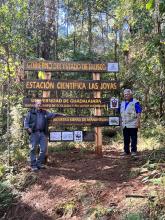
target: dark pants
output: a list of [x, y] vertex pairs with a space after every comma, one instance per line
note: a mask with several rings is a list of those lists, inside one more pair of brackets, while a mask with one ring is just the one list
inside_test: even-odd
[[131, 144], [131, 152], [137, 152], [137, 136], [138, 128], [126, 128], [126, 126], [123, 130], [124, 142], [124, 152], [128, 154], [130, 153], [130, 142]]

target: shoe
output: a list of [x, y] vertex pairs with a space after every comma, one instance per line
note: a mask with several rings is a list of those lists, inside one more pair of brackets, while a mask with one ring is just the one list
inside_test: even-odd
[[132, 152], [131, 155], [132, 156], [137, 156], [137, 153], [136, 152]]
[[119, 155], [122, 156], [128, 156], [129, 154], [130, 153], [123, 152]]
[[31, 171], [34, 172], [38, 171], [38, 167], [33, 167], [32, 166]]
[[46, 169], [46, 166], [44, 164], [40, 164], [42, 165], [38, 166], [38, 169]]

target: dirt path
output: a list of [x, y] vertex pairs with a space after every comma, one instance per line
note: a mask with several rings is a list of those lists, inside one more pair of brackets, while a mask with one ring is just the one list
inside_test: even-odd
[[[137, 175], [139, 166], [140, 167], [146, 162], [140, 154], [137, 159], [134, 159], [129, 156], [125, 157], [120, 156], [121, 151], [119, 152], [116, 148], [112, 148], [109, 150], [105, 150], [102, 158], [97, 158], [95, 154], [90, 152], [83, 152], [79, 149], [75, 149], [62, 153], [52, 153], [50, 159], [47, 169], [42, 170], [37, 173], [26, 172], [26, 180], [29, 184], [24, 184], [24, 189], [20, 201], [13, 206], [6, 217], [6, 219], [19, 220], [41, 220], [66, 219], [85, 220], [100, 219], [104, 220], [108, 219], [117, 220], [122, 219], [123, 213], [128, 211], [131, 207], [136, 209], [136, 201], [133, 201], [134, 198], [125, 198], [130, 195], [148, 195], [149, 191], [142, 181], [142, 176]], [[140, 205], [146, 200], [141, 198]], [[31, 181], [34, 183], [30, 185]]]

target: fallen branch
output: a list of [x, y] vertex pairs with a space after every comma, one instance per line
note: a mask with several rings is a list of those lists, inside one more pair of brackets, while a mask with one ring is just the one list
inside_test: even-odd
[[128, 194], [127, 196], [126, 194], [126, 198], [132, 198], [130, 197], [135, 198], [147, 198], [151, 200], [152, 200], [156, 197], [155, 196], [141, 195], [131, 194], [133, 195]]

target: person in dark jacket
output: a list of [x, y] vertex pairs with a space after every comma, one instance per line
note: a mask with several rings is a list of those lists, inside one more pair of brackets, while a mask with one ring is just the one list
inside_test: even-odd
[[[40, 169], [44, 168], [44, 164], [46, 151], [47, 147], [48, 124], [48, 119], [50, 119], [59, 116], [64, 116], [64, 114], [52, 113], [42, 109], [41, 106], [41, 101], [39, 100], [38, 99], [35, 103], [35, 107], [29, 111], [25, 118], [24, 123], [24, 127], [27, 131], [30, 136], [29, 135], [30, 143], [30, 157], [31, 167], [32, 171], [36, 171], [39, 169]], [[38, 145], [39, 147], [39, 156], [37, 157], [36, 153], [36, 149]]]

